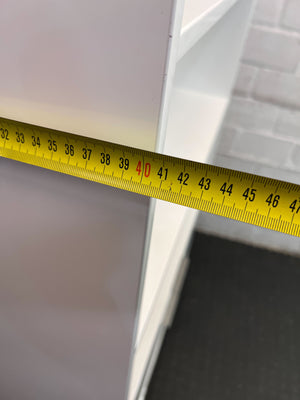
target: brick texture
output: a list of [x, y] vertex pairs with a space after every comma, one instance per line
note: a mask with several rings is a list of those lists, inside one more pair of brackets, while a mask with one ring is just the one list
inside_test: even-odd
[[280, 73], [276, 71], [264, 70], [263, 69], [259, 71], [254, 84], [253, 95], [254, 98], [266, 103], [277, 104], [285, 108], [300, 109], [300, 77], [295, 76], [294, 74]]
[[232, 127], [242, 128], [248, 131], [255, 133], [260, 132], [262, 133], [271, 131], [276, 122], [278, 113], [278, 107], [274, 105], [258, 101], [251, 99], [240, 97], [234, 97], [229, 105], [225, 122], [225, 125], [228, 125]]
[[245, 133], [241, 135], [234, 141], [229, 153], [235, 156], [244, 158], [244, 159], [279, 168], [288, 162], [288, 158], [291, 152], [293, 145], [289, 142], [271, 137], [254, 134], [245, 132]]
[[279, 32], [273, 29], [261, 27], [253, 27], [250, 31], [246, 44], [244, 55], [244, 61], [258, 66], [263, 68], [267, 67], [273, 70], [277, 70], [287, 72], [293, 72], [297, 67], [300, 56], [300, 41], [298, 35], [292, 35], [286, 32]]
[[234, 89], [234, 93], [243, 97], [246, 97], [250, 96], [251, 92], [258, 69], [258, 68], [245, 64], [241, 64], [240, 67], [236, 81], [235, 87]]
[[280, 13], [283, 7], [284, 1], [285, 0], [259, 0], [256, 7], [254, 15], [253, 22], [267, 26], [273, 26], [277, 24], [280, 18]]
[[300, 31], [300, 4], [299, 0], [288, 0], [286, 2], [284, 10], [281, 21], [282, 21], [282, 26], [288, 28], [292, 30], [294, 29]]
[[[300, 184], [300, 0], [258, 0], [244, 50], [233, 94], [216, 147], [214, 163], [221, 166], [259, 174]], [[200, 230], [223, 235], [239, 240], [247, 241], [253, 244], [293, 252], [300, 255], [300, 248], [299, 239], [256, 228], [208, 215], [201, 215], [198, 226]]]
[[291, 164], [293, 168], [297, 171], [300, 171], [300, 145], [295, 145], [292, 153], [291, 160]]
[[281, 108], [279, 112], [278, 118], [275, 127], [274, 132], [282, 137], [287, 137], [291, 136], [294, 138], [289, 138], [289, 141], [296, 141], [300, 142], [300, 111]]

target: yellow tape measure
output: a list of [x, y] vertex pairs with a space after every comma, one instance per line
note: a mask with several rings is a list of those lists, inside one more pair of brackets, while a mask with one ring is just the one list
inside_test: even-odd
[[298, 236], [300, 235], [300, 186], [293, 184], [268, 178], [168, 156], [66, 133], [0, 118], [0, 156], [97, 182], [156, 198], [263, 227]]

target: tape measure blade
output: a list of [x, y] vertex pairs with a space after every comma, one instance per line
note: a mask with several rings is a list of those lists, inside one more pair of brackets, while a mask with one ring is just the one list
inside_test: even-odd
[[238, 171], [141, 150], [46, 128], [0, 118], [0, 156], [85, 179], [185, 206], [250, 224], [297, 236], [300, 234], [300, 186], [286, 182]]

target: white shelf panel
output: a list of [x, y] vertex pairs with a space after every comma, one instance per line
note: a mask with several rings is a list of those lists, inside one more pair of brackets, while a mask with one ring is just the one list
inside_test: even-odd
[[[150, 248], [142, 300], [132, 374], [129, 400], [133, 399], [142, 378], [141, 371], [145, 371], [157, 333], [164, 319], [181, 263], [185, 255], [191, 232], [198, 214], [195, 210], [161, 201], [156, 201]], [[172, 101], [170, 109], [170, 115], [167, 138], [165, 145], [165, 153], [167, 154], [204, 162], [208, 160], [215, 139], [226, 109], [228, 100], [224, 98], [210, 96], [180, 89], [174, 89], [172, 95]]]
[[184, 28], [185, 27], [196, 19], [201, 15], [212, 7], [216, 5], [220, 0], [186, 0], [184, 6], [184, 10], [182, 22], [182, 27]]
[[184, 12], [177, 59], [178, 60], [184, 56], [207, 31], [219, 21], [238, 0], [202, 0], [204, 1], [188, 0], [186, 4]]
[[[166, 207], [170, 204], [159, 201], [157, 205], [157, 215], [162, 216], [166, 219], [165, 213], [171, 214], [171, 211], [177, 210], [176, 215], [172, 213], [174, 219], [178, 217], [178, 222], [174, 240], [172, 246], [167, 264], [163, 266], [164, 270], [164, 275], [160, 283], [160, 287], [156, 294], [147, 325], [144, 330], [140, 338], [140, 342], [136, 345], [134, 353], [134, 362], [132, 368], [132, 373], [130, 383], [129, 400], [135, 400], [136, 396], [149, 361], [156, 341], [159, 330], [166, 316], [167, 310], [173, 295], [174, 284], [178, 275], [182, 260], [185, 254], [187, 246], [189, 242], [191, 231], [193, 228], [198, 215], [197, 211], [178, 206]], [[168, 235], [171, 231], [169, 226]], [[157, 231], [154, 236], [156, 240]]]
[[[172, 104], [170, 110], [170, 122], [167, 129], [173, 134], [167, 136], [164, 153], [201, 162], [207, 161], [209, 156], [221, 122], [223, 118], [228, 101], [227, 99], [209, 96], [191, 92], [186, 92], [178, 89], [174, 91]], [[177, 242], [176, 238], [180, 233], [184, 219], [186, 208], [181, 206], [175, 205], [161, 201], [156, 203], [152, 237], [150, 247], [149, 258], [145, 280], [146, 283], [144, 287], [137, 342], [139, 342], [142, 333], [151, 312], [152, 305], [164, 275], [166, 266], [171, 256], [173, 249]], [[156, 279], [150, 279], [153, 275]]]
[[6, 78], [0, 80], [0, 98], [1, 116], [112, 142], [154, 150], [155, 146], [166, 62], [168, 54], [170, 21], [172, 17], [173, 0], [154, 0], [150, 1], [130, 0], [125, 2], [118, 0], [103, 1], [87, 0], [43, 0], [12, 0], [1, 3], [0, 24], [0, 42], [2, 62], [1, 75]]
[[[248, 20], [253, 2], [249, 0], [235, 0], [211, 1], [211, 7], [207, 9], [208, 1], [202, 0], [202, 14], [197, 16], [200, 6], [194, 14], [186, 10], [184, 19], [185, 25], [181, 33], [181, 37], [179, 57], [183, 57], [176, 65], [172, 87], [169, 92], [170, 104], [163, 109], [168, 111], [165, 133], [165, 146], [160, 147], [167, 154], [202, 162], [209, 162], [209, 158], [228, 104], [230, 92], [242, 47]], [[163, 333], [167, 317], [166, 313], [170, 304], [180, 268], [197, 215], [197, 211], [157, 201], [156, 203], [144, 286], [137, 340], [135, 347], [129, 399], [133, 399], [142, 381], [155, 345]], [[141, 392], [146, 393], [147, 378]]]
[[[166, 132], [164, 153], [203, 162], [208, 160], [227, 105], [227, 100], [240, 47], [241, 37], [250, 0], [184, 0], [175, 2], [171, 0], [146, 2], [131, 0], [124, 5], [120, 0], [101, 2], [90, 0], [64, 1], [64, 7], [59, 0], [44, 0], [42, 7], [37, 0], [11, 0], [4, 8], [0, 18], [0, 41], [3, 45], [3, 74], [7, 78], [0, 83], [0, 105], [3, 116], [132, 146], [153, 150], [157, 142], [163, 147]], [[148, 365], [155, 342], [165, 323], [166, 315], [198, 211], [156, 200], [151, 236], [148, 261], [139, 322], [133, 357], [133, 367], [130, 385], [130, 399], [134, 399]], [[104, 282], [119, 295], [123, 280], [115, 287], [111, 287], [111, 280], [104, 275]], [[5, 32], [13, 26], [18, 26], [8, 38]], [[127, 221], [128, 215], [120, 209], [120, 213]], [[142, 244], [135, 242], [136, 247], [140, 252]], [[123, 240], [117, 236], [116, 243], [122, 244]], [[120, 328], [113, 330], [117, 334], [122, 333]], [[112, 259], [118, 255], [110, 251]], [[121, 300], [122, 307], [127, 303]]]

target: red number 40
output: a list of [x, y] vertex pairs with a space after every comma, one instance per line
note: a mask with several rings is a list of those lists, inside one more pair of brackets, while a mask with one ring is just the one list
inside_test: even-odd
[[[149, 177], [150, 175], [151, 169], [151, 165], [150, 163], [146, 163], [145, 165], [144, 174], [145, 177]], [[137, 165], [136, 172], [137, 170], [138, 174], [139, 176], [142, 172], [142, 164], [140, 160]]]

